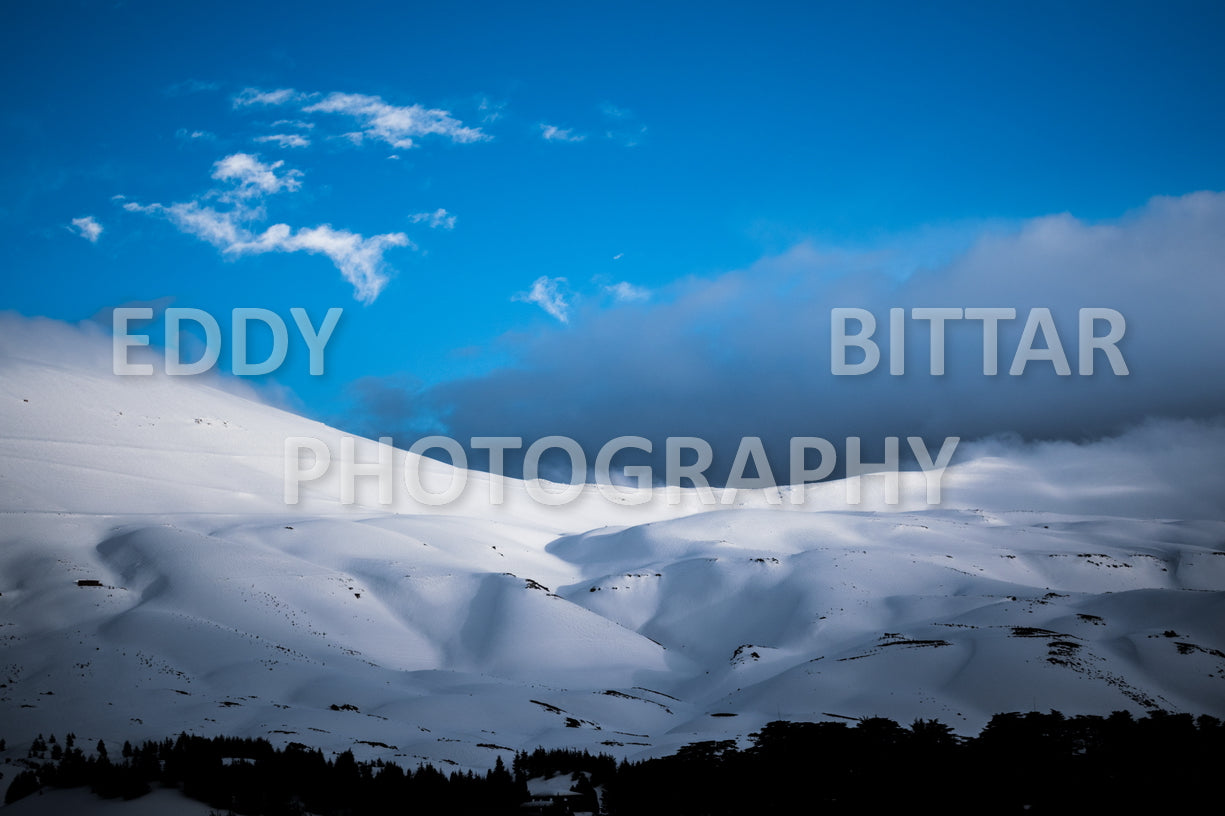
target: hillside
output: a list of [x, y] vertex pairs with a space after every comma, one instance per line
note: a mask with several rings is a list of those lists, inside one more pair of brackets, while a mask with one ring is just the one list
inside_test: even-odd
[[[938, 718], [960, 731], [978, 730], [995, 711], [1058, 709], [1072, 714], [1158, 709], [1225, 715], [1225, 532], [1220, 477], [1201, 463], [1219, 460], [1225, 434], [1213, 424], [1142, 428], [1123, 438], [1085, 446], [967, 445], [945, 477], [945, 502], [926, 506], [920, 475], [905, 474], [902, 505], [885, 505], [867, 479], [862, 506], [848, 506], [840, 482], [808, 487], [802, 505], [745, 490], [733, 507], [702, 506], [690, 490], [676, 507], [659, 497], [632, 507], [609, 501], [592, 489], [564, 508], [540, 506], [509, 480], [505, 505], [488, 504], [488, 476], [472, 473], [462, 501], [429, 509], [398, 492], [392, 506], [378, 505], [372, 479], [360, 479], [357, 503], [341, 505], [335, 474], [305, 486], [300, 505], [283, 502], [284, 439], [316, 436], [338, 451], [342, 432], [259, 402], [218, 380], [113, 376], [106, 337], [61, 324], [8, 317], [0, 321], [0, 717], [11, 751], [38, 733], [75, 732], [82, 741], [160, 738], [180, 731], [262, 737], [400, 760], [479, 768], [535, 745], [584, 747], [632, 757], [664, 753], [692, 741], [745, 735], [772, 720], [870, 716]], [[441, 483], [449, 466], [428, 460], [422, 467]], [[375, 444], [364, 443], [358, 458], [373, 461]]]

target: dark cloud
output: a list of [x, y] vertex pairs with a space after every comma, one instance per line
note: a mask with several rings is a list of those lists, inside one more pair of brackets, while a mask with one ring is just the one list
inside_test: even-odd
[[346, 391], [355, 414], [345, 424], [351, 430], [371, 439], [391, 434], [400, 446], [406, 448], [417, 437], [434, 433], [445, 433], [448, 429], [431, 415], [432, 407], [430, 400], [420, 381], [405, 374], [383, 377], [362, 377], [347, 386]]
[[[403, 448], [419, 435], [422, 422], [443, 421], [446, 433], [462, 441], [477, 435], [523, 436], [526, 444], [547, 435], [571, 436], [593, 455], [605, 441], [624, 434], [652, 438], [659, 466], [666, 436], [698, 436], [710, 441], [717, 455], [712, 481], [729, 465], [741, 437], [761, 436], [778, 473], [785, 472], [788, 439], [797, 436], [827, 437], [841, 452], [845, 436], [864, 437], [865, 457], [880, 458], [885, 436], [923, 435], [935, 448], [946, 435], [974, 439], [1007, 433], [1023, 439], [1081, 440], [1111, 436], [1150, 417], [1201, 418], [1225, 414], [1225, 322], [1219, 314], [1225, 299], [1225, 194], [1207, 192], [1159, 199], [1115, 221], [1090, 225], [1065, 214], [1031, 220], [1006, 233], [991, 229], [946, 263], [900, 276], [896, 269], [913, 269], [923, 262], [890, 252], [846, 252], [802, 244], [781, 255], [715, 278], [684, 280], [650, 301], [579, 311], [568, 326], [504, 338], [498, 351], [516, 364], [473, 378], [410, 391], [398, 402], [383, 391], [403, 389], [395, 383], [363, 384], [349, 425], [392, 433]], [[832, 376], [830, 368], [830, 310], [835, 307], [867, 308], [879, 320], [875, 338], [887, 356], [890, 307], [1015, 308], [1018, 319], [999, 324], [999, 376], [983, 376], [981, 322], [948, 323], [945, 376], [928, 374], [928, 323], [906, 320], [906, 375], [890, 376], [887, 358], [870, 375]], [[1099, 351], [1093, 377], [1076, 375], [1078, 310], [1089, 306], [1115, 309], [1127, 319], [1126, 335], [1119, 345], [1131, 375], [1115, 376]], [[1059, 377], [1048, 362], [1031, 362], [1022, 377], [1007, 374], [1030, 308], [1050, 308], [1074, 374]]]

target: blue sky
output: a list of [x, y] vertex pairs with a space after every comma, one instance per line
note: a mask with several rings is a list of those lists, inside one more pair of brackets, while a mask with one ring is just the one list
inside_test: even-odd
[[[10, 91], [2, 116], [4, 201], [0, 201], [4, 309], [74, 321], [133, 301], [196, 307], [224, 317], [233, 308], [345, 310], [322, 378], [310, 378], [301, 354], [264, 382], [306, 413], [367, 433], [565, 433], [595, 439], [621, 425], [589, 418], [629, 406], [682, 431], [687, 410], [736, 415], [703, 431], [738, 433], [776, 424], [767, 405], [795, 398], [801, 407], [786, 432], [833, 436], [851, 425], [836, 420], [803, 429], [803, 399], [862, 413], [858, 387], [819, 378], [830, 306], [897, 305], [924, 292], [926, 305], [1034, 305], [1016, 302], [963, 303], [971, 290], [989, 301], [1031, 270], [1003, 270], [1041, 225], [1070, 213], [1064, 258], [1094, 282], [1077, 301], [1051, 278], [1046, 303], [1108, 307], [1112, 295], [1146, 309], [1143, 284], [1121, 293], [1103, 271], [1104, 259], [1135, 258], [1135, 248], [1186, 247], [1185, 225], [1215, 232], [1219, 201], [1189, 205], [1190, 193], [1225, 190], [1225, 7], [1214, 3], [306, 3], [295, 6], [244, 3], [48, 2], [9, 8], [0, 51]], [[1076, 393], [1058, 421], [1031, 426], [999, 409], [957, 420], [975, 433], [1079, 434], [1157, 415], [1198, 416], [1220, 412], [1219, 396], [1165, 383], [1187, 397], [1173, 407], [1144, 404], [1113, 418], [1078, 412], [1097, 392]], [[1222, 258], [1215, 245], [1184, 265], [1198, 292], [1170, 305], [1166, 317], [1204, 297]], [[1083, 256], [1103, 225], [1126, 232], [1100, 260]], [[1183, 272], [1157, 252], [1136, 281]], [[743, 380], [760, 390], [756, 409], [733, 398]], [[768, 374], [790, 347], [799, 349], [789, 374]]]

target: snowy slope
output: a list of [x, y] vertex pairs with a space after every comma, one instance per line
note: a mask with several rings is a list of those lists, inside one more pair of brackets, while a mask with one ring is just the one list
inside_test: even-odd
[[[378, 505], [372, 479], [360, 480], [357, 504], [341, 505], [335, 477], [310, 484], [296, 507], [283, 502], [283, 443], [287, 436], [316, 436], [338, 451], [343, 433], [193, 378], [114, 377], [106, 339], [60, 323], [0, 319], [0, 732], [12, 749], [37, 734], [75, 731], [82, 740], [159, 738], [182, 731], [267, 737], [376, 756], [480, 768], [520, 747], [578, 745], [627, 756], [663, 752], [697, 739], [744, 735], [772, 719], [841, 716], [937, 717], [968, 733], [997, 711], [1058, 708], [1070, 713], [1159, 708], [1225, 715], [1225, 497], [1219, 478], [1180, 477], [1179, 463], [1221, 459], [1225, 436], [1214, 424], [1139, 430], [1125, 440], [1089, 446], [969, 447], [945, 476], [945, 502], [928, 508], [921, 475], [906, 474], [901, 506], [886, 505], [867, 479], [862, 506], [847, 506], [842, 483], [810, 487], [801, 506], [743, 491], [734, 507], [703, 507], [689, 490], [681, 504], [618, 505], [590, 489], [572, 505], [548, 508], [530, 500], [520, 482], [506, 482], [506, 504], [489, 505], [486, 475], [472, 474], [462, 502], [431, 509], [399, 492], [392, 507]], [[449, 480], [449, 467], [426, 459], [423, 470]], [[358, 456], [373, 461], [375, 444], [365, 443]]]

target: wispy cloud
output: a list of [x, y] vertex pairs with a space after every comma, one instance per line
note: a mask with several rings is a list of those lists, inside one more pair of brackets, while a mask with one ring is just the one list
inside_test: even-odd
[[234, 97], [233, 104], [235, 108], [254, 106], [277, 106], [301, 102], [307, 99], [311, 96], [289, 88], [266, 91], [255, 88], [248, 87]]
[[285, 134], [281, 133], [257, 137], [253, 140], [258, 143], [275, 143], [280, 147], [284, 148], [299, 147], [307, 147], [311, 144], [310, 140], [298, 134]]
[[481, 115], [481, 121], [487, 124], [492, 123], [500, 119], [503, 115], [502, 111], [506, 106], [506, 102], [496, 103], [486, 97], [481, 99], [478, 109]]
[[328, 257], [354, 289], [356, 299], [364, 303], [371, 303], [377, 298], [389, 280], [385, 270], [384, 253], [392, 247], [416, 247], [402, 232], [376, 235], [366, 238], [359, 234], [333, 228], [329, 225], [294, 230], [285, 224], [275, 224], [251, 241], [234, 245], [226, 250], [237, 254], [276, 251], [322, 254]]
[[611, 119], [623, 119], [632, 118], [632, 113], [627, 109], [606, 102], [601, 105], [601, 112], [607, 117]]
[[644, 301], [650, 299], [650, 294], [649, 290], [634, 285], [628, 282], [623, 281], [610, 285], [606, 285], [604, 288], [605, 293], [611, 295], [613, 299], [619, 302], [629, 302]]
[[568, 280], [563, 277], [551, 278], [547, 276], [541, 276], [534, 281], [530, 290], [526, 292], [521, 292], [512, 296], [513, 301], [536, 304], [546, 312], [563, 324], [568, 324], [570, 304], [565, 289]]
[[69, 229], [92, 243], [96, 243], [104, 229], [93, 216], [85, 216], [78, 218], [73, 218]]
[[[255, 153], [238, 152], [220, 158], [210, 170], [214, 187], [189, 199], [167, 204], [143, 203], [115, 197], [127, 211], [165, 219], [182, 232], [213, 245], [227, 258], [275, 252], [319, 254], [328, 258], [352, 286], [359, 302], [374, 302], [389, 281], [391, 272], [385, 261], [386, 252], [397, 247], [417, 248], [402, 231], [369, 236], [329, 224], [301, 227], [279, 222], [267, 227], [265, 200], [274, 194], [301, 190], [303, 173], [280, 160], [267, 162]], [[348, 131], [341, 134], [357, 144], [367, 141], [385, 143], [396, 150], [413, 148], [422, 138], [433, 137], [455, 143], [472, 143], [491, 139], [478, 127], [469, 127], [448, 111], [419, 105], [394, 105], [375, 95], [307, 92], [292, 88], [270, 89], [247, 87], [230, 98], [235, 110], [279, 109], [272, 125], [263, 124], [264, 134], [252, 137], [255, 143], [285, 149], [310, 147], [320, 134], [338, 135], [337, 121]], [[437, 229], [454, 229], [456, 217], [441, 207], [434, 211], [408, 215], [409, 222]], [[191, 141], [216, 139], [211, 132], [182, 128], [176, 136]], [[93, 242], [102, 228], [76, 225], [77, 232]], [[184, 86], [179, 93], [201, 89]]]
[[372, 303], [390, 281], [383, 254], [392, 247], [416, 247], [404, 233], [392, 233], [364, 237], [360, 234], [334, 228], [329, 225], [295, 229], [284, 223], [275, 224], [256, 235], [241, 224], [251, 213], [241, 208], [223, 212], [191, 200], [166, 206], [156, 203], [145, 206], [131, 201], [123, 205], [126, 210], [165, 218], [183, 232], [210, 243], [230, 258], [274, 252], [303, 252], [327, 256], [354, 289], [354, 297], [362, 303]]
[[547, 141], [572, 142], [580, 142], [585, 140], [586, 136], [582, 134], [576, 134], [572, 129], [562, 128], [550, 124], [540, 123], [541, 136]]
[[407, 149], [416, 145], [415, 139], [433, 134], [457, 143], [469, 143], [487, 140], [491, 138], [479, 128], [468, 127], [445, 110], [426, 108], [420, 105], [398, 106], [387, 103], [381, 97], [359, 94], [331, 93], [320, 101], [303, 109], [304, 113], [332, 113], [351, 117], [359, 123], [360, 130], [347, 134], [356, 144], [368, 138], [383, 141], [398, 149]]
[[214, 164], [212, 178], [216, 180], [233, 182], [235, 187], [220, 194], [221, 200], [240, 200], [285, 191], [294, 191], [300, 188], [302, 172], [295, 169], [284, 170], [279, 176], [277, 172], [284, 166], [284, 161], [277, 161], [271, 164], [264, 164], [254, 155], [243, 153], [237, 153], [225, 157]]
[[122, 205], [126, 211], [164, 217], [185, 233], [195, 236], [224, 250], [249, 239], [250, 234], [239, 226], [240, 214], [236, 211], [221, 212], [195, 201], [164, 205], [157, 203], [145, 205], [134, 202], [127, 202]]
[[211, 244], [230, 258], [274, 252], [321, 254], [327, 257], [353, 287], [355, 298], [364, 303], [374, 302], [390, 279], [384, 256], [391, 247], [416, 247], [403, 232], [381, 234], [368, 237], [326, 224], [307, 228], [295, 228], [283, 223], [273, 224], [257, 234], [246, 225], [264, 218], [263, 197], [283, 191], [300, 189], [302, 173], [294, 169], [282, 170], [284, 161], [266, 164], [250, 154], [239, 153], [227, 156], [214, 164], [211, 178], [229, 184], [225, 189], [211, 190], [202, 197], [230, 205], [230, 209], [221, 209], [205, 204], [199, 199], [167, 205], [156, 203], [146, 205], [116, 197], [127, 211], [164, 218], [181, 231]]
[[600, 106], [601, 112], [609, 122], [605, 131], [605, 138], [618, 142], [627, 147], [633, 147], [638, 145], [644, 137], [648, 128], [640, 122], [632, 111], [606, 102]]
[[[397, 149], [413, 148], [422, 137], [435, 136], [457, 143], [470, 143], [490, 140], [490, 136], [477, 127], [469, 127], [446, 110], [426, 107], [418, 104], [404, 106], [392, 104], [375, 95], [333, 92], [324, 95], [285, 88], [270, 90], [248, 87], [233, 97], [233, 107], [240, 108], [299, 105], [302, 114], [331, 114], [347, 117], [356, 123], [357, 129], [342, 134], [357, 145], [369, 139], [384, 142]], [[283, 147], [306, 147], [310, 142], [304, 137], [283, 133], [257, 138], [262, 142], [276, 142]], [[273, 127], [285, 125], [302, 129], [312, 129], [316, 123], [282, 118]], [[481, 110], [488, 122], [497, 118], [497, 110], [482, 102]]]
[[450, 230], [454, 228], [457, 220], [456, 215], [449, 213], [446, 209], [440, 208], [433, 212], [425, 213], [418, 213], [408, 216], [408, 220], [413, 223], [424, 223], [431, 228], [439, 228]]

